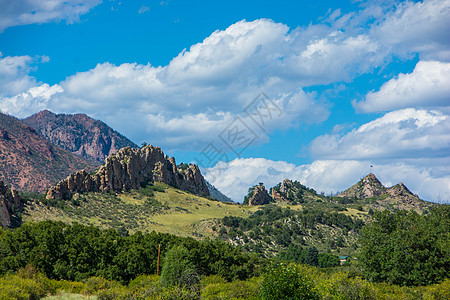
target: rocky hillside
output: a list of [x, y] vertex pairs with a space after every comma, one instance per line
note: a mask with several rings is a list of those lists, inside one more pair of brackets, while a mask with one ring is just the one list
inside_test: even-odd
[[117, 152], [120, 148], [127, 147], [137, 148], [137, 146], [128, 139], [101, 121], [93, 119], [85, 114], [77, 114], [73, 115], [63, 114], [55, 114], [47, 110], [45, 110], [23, 120], [24, 123], [36, 129], [36, 131], [53, 144], [69, 151], [76, 155], [86, 159], [91, 159], [102, 164], [106, 157]]
[[124, 148], [106, 158], [105, 163], [92, 175], [83, 170], [72, 174], [58, 183], [47, 192], [47, 199], [66, 200], [70, 199], [75, 193], [109, 191], [119, 191], [124, 190], [137, 189], [153, 182], [161, 182], [183, 190], [191, 192], [198, 195], [209, 196], [209, 191], [205, 181], [197, 165], [192, 164], [182, 168], [178, 168], [173, 157], [170, 158], [166, 157], [160, 148], [149, 145], [140, 149]]
[[13, 188], [22, 191], [31, 191], [44, 192], [53, 184], [77, 170], [93, 167], [84, 160], [75, 156], [69, 152], [51, 144], [35, 131], [36, 130], [13, 117], [0, 113], [0, 163], [2, 167], [0, 169], [0, 179], [11, 184]]
[[23, 210], [23, 205], [20, 197], [17, 191], [13, 189], [10, 190], [4, 183], [3, 181], [0, 181], [0, 227], [14, 227], [20, 223], [20, 217], [18, 214]]

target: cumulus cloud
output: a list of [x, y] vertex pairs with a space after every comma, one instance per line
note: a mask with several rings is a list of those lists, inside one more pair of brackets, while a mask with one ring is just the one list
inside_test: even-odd
[[358, 111], [365, 112], [376, 112], [408, 107], [425, 107], [450, 106], [450, 63], [435, 61], [419, 61], [412, 73], [406, 74], [399, 74], [397, 78], [394, 78], [383, 84], [379, 91], [375, 92], [371, 92], [367, 94], [364, 101], [352, 103]]
[[447, 156], [450, 152], [450, 116], [441, 112], [409, 108], [388, 113], [381, 117], [363, 125], [343, 135], [337, 133], [333, 134], [327, 134], [316, 138], [311, 144], [310, 151], [313, 156], [319, 159], [367, 159], [372, 161], [386, 159], [401, 158], [406, 159], [410, 158], [439, 157]]
[[425, 0], [422, 2], [412, 2], [408, 1], [402, 2], [395, 6], [395, 10], [391, 10], [386, 13], [383, 21], [371, 31], [371, 35], [374, 39], [382, 41], [385, 46], [393, 48], [397, 52], [407, 55], [411, 53], [420, 53], [421, 59], [430, 60], [441, 60], [450, 61], [450, 37], [448, 34], [448, 28], [450, 28], [450, 0]]
[[32, 87], [36, 84], [36, 79], [28, 75], [34, 61], [33, 57], [27, 56], [14, 56], [12, 57], [8, 56], [2, 58], [2, 54], [0, 51], [0, 96], [9, 96], [14, 95]]
[[[313, 188], [318, 192], [323, 192], [327, 194], [345, 190], [370, 172], [374, 173], [386, 187], [402, 182], [414, 193], [417, 193], [421, 198], [437, 202], [450, 200], [450, 167], [445, 167], [446, 175], [433, 173], [432, 168], [425, 166], [418, 167], [413, 164], [397, 161], [388, 163], [372, 164], [368, 161], [344, 160], [317, 160], [310, 164], [297, 166], [283, 161], [274, 161], [261, 158], [247, 158], [245, 159], [235, 159], [227, 164], [221, 163], [212, 168], [205, 170], [206, 179], [227, 195], [236, 201], [242, 202], [244, 197], [247, 193], [248, 188], [262, 181], [268, 189], [286, 178], [298, 181], [305, 185]], [[448, 158], [445, 162], [449, 165]]]
[[13, 0], [0, 0], [0, 7], [2, 8], [0, 11], [0, 33], [9, 27], [21, 25], [26, 25], [36, 23], [45, 23], [54, 21], [65, 20], [68, 24], [78, 20], [79, 16], [88, 12], [92, 8], [101, 3], [101, 0]]
[[[387, 64], [396, 53], [403, 53], [402, 42], [393, 43], [388, 32], [396, 32], [396, 19], [412, 18], [411, 10], [419, 8], [415, 3], [406, 2], [398, 7], [398, 11], [370, 6], [358, 12], [342, 15], [340, 11], [335, 11], [324, 21], [301, 28], [292, 29], [283, 24], [264, 19], [248, 22], [244, 20], [233, 24], [224, 30], [217, 30], [201, 42], [184, 50], [167, 65], [157, 67], [147, 64], [126, 63], [118, 66], [107, 63], [98, 64], [95, 68], [69, 77], [52, 87], [37, 83], [36, 87], [49, 90], [48, 97], [37, 97], [33, 99], [22, 95], [31, 95], [29, 86], [18, 87], [16, 95], [11, 94], [0, 98], [0, 110], [13, 112], [20, 117], [36, 112], [43, 107], [58, 112], [70, 113], [83, 112], [105, 121], [137, 142], [148, 141], [170, 149], [198, 149], [197, 144], [207, 142], [217, 136], [236, 116], [245, 116], [242, 111], [263, 90], [283, 109], [283, 117], [271, 120], [265, 129], [268, 134], [275, 129], [296, 126], [302, 122], [311, 123], [327, 120], [329, 104], [319, 101], [315, 93], [307, 93], [302, 89], [310, 86], [352, 81], [355, 77], [372, 71]], [[441, 16], [447, 16], [446, 1], [442, 5], [434, 1], [425, 1], [422, 7], [431, 17], [421, 17], [420, 20], [429, 31], [440, 29], [447, 20]], [[436, 45], [440, 45], [447, 40], [435, 34], [431, 37], [437, 40]], [[89, 2], [80, 1], [82, 7], [87, 7]], [[414, 46], [411, 51], [426, 51]], [[405, 39], [409, 35], [405, 33], [398, 37]], [[379, 32], [385, 32], [386, 38], [382, 36]], [[375, 17], [371, 24], [366, 23]]]

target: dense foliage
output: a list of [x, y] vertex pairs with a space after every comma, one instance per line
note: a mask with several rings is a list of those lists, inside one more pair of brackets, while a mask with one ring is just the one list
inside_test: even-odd
[[413, 211], [400, 211], [393, 214], [386, 211], [374, 213], [372, 222], [365, 226], [360, 239], [361, 245], [360, 261], [364, 268], [368, 278], [378, 282], [382, 281], [402, 285], [426, 285], [439, 282], [449, 276], [450, 272], [450, 206], [444, 205], [432, 209], [430, 213], [421, 216]]
[[11, 230], [0, 229], [0, 274], [15, 271], [30, 264], [50, 278], [54, 279], [81, 280], [94, 276], [101, 276], [110, 280], [115, 280], [126, 283], [142, 274], [155, 274], [157, 265], [157, 250], [160, 243], [162, 256], [174, 245], [182, 245], [189, 251], [195, 268], [200, 275], [209, 275], [216, 274], [222, 276], [228, 280], [249, 278], [255, 274], [256, 260], [244, 252], [239, 248], [218, 240], [211, 240], [207, 239], [200, 241], [189, 238], [183, 238], [172, 235], [153, 232], [148, 234], [143, 234], [139, 232], [129, 236], [121, 236], [114, 230], [102, 230], [92, 226], [86, 226], [78, 224], [69, 225], [61, 222], [45, 221], [36, 223], [26, 223], [17, 229]]

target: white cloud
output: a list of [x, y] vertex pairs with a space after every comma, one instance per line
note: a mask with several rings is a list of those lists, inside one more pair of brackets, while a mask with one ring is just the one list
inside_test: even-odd
[[0, 0], [0, 33], [9, 27], [37, 23], [45, 23], [54, 21], [65, 20], [68, 24], [78, 20], [79, 16], [87, 12], [94, 7], [101, 3], [101, 0], [12, 0]]
[[395, 9], [386, 13], [383, 21], [371, 31], [372, 38], [382, 41], [385, 45], [393, 48], [398, 52], [406, 55], [416, 52], [420, 53], [421, 59], [432, 60], [441, 60], [450, 61], [450, 37], [448, 33], [450, 26], [450, 0], [425, 0], [422, 2], [414, 2], [406, 1], [396, 5]]
[[33, 57], [27, 56], [15, 56], [11, 57], [9, 56], [2, 58], [2, 54], [0, 51], [0, 96], [9, 96], [14, 95], [32, 87], [36, 83], [34, 78], [29, 76], [28, 74], [34, 61]]
[[450, 152], [450, 117], [442, 112], [434, 111], [421, 110], [410, 108], [388, 113], [381, 117], [343, 135], [337, 134], [327, 134], [316, 138], [312, 143], [310, 149], [312, 155], [317, 158], [322, 159], [365, 159], [375, 161], [396, 158], [409, 159], [407, 158], [439, 157], [448, 156]]
[[344, 160], [317, 160], [310, 164], [297, 166], [283, 161], [274, 161], [261, 158], [248, 158], [246, 159], [235, 159], [227, 164], [221, 163], [212, 168], [205, 170], [205, 178], [224, 193], [236, 201], [242, 202], [244, 197], [247, 193], [248, 188], [262, 181], [268, 189], [286, 178], [293, 180], [297, 180], [306, 186], [314, 188], [317, 192], [334, 193], [345, 190], [370, 172], [374, 173], [386, 187], [402, 182], [414, 193], [417, 193], [421, 198], [431, 201], [450, 201], [450, 170], [447, 158], [445, 170], [446, 174], [433, 174], [430, 167], [422, 166], [396, 161], [388, 163], [372, 164], [368, 161]]
[[364, 101], [352, 103], [358, 111], [365, 112], [376, 112], [408, 107], [427, 107], [450, 106], [450, 63], [434, 61], [419, 61], [416, 66], [413, 72], [408, 74], [399, 74], [397, 78], [392, 79], [382, 85], [379, 91], [375, 92], [371, 92], [367, 94]]

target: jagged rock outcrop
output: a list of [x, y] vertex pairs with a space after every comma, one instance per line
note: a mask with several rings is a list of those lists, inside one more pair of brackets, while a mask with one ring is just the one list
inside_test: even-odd
[[0, 181], [0, 227], [14, 227], [21, 219], [16, 215], [23, 210], [23, 205], [20, 197], [17, 191], [13, 189], [10, 190], [4, 183], [3, 181]]
[[320, 199], [315, 190], [307, 187], [297, 181], [293, 181], [285, 178], [282, 182], [277, 184], [271, 190], [271, 195], [274, 200], [278, 202], [286, 202], [293, 205], [302, 203], [307, 202], [315, 201]]
[[127, 147], [120, 150], [117, 153], [106, 158], [105, 163], [93, 175], [89, 174], [85, 171], [80, 171], [72, 174], [65, 179], [59, 182], [47, 192], [47, 199], [70, 199], [73, 194], [83, 192], [114, 191], [137, 189], [151, 182], [162, 182], [177, 188], [191, 192], [200, 195], [209, 196], [209, 191], [205, 181], [197, 165], [192, 164], [185, 168], [178, 168], [173, 157], [168, 159], [159, 147], [154, 147], [150, 145], [139, 149], [134, 149]]
[[272, 199], [268, 193], [264, 185], [258, 185], [254, 187], [254, 189], [253, 194], [249, 197], [248, 201], [248, 205], [251, 206], [263, 205], [272, 202]]
[[386, 189], [376, 177], [373, 173], [366, 176], [356, 184], [351, 187], [345, 191], [339, 194], [338, 197], [345, 197], [350, 198], [363, 199], [372, 197], [379, 196], [386, 193]]
[[117, 152], [120, 149], [127, 146], [137, 148], [135, 144], [103, 122], [92, 118], [84, 114], [77, 114], [73, 115], [65, 114], [55, 114], [47, 110], [44, 110], [23, 120], [23, 122], [36, 129], [39, 134], [53, 144], [71, 152], [76, 155], [86, 159], [91, 159], [97, 162], [97, 164], [103, 163], [106, 157]]

